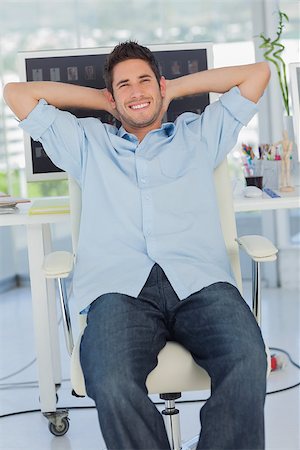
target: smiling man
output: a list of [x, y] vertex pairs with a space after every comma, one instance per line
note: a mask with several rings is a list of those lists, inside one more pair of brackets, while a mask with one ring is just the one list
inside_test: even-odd
[[[113, 74], [112, 92], [116, 93], [109, 98], [113, 105], [112, 106], [117, 112], [124, 128], [129, 132], [135, 134], [141, 140], [151, 129], [160, 128], [162, 117], [163, 96], [165, 95], [166, 87], [166, 83], [163, 77], [158, 80], [147, 62], [139, 59], [130, 59], [115, 66]], [[130, 78], [123, 78], [126, 73], [131, 74]]]
[[[257, 111], [256, 105], [268, 82], [270, 75], [268, 65], [264, 63], [208, 70], [167, 81], [161, 75], [156, 61], [150, 50], [133, 42], [125, 42], [118, 45], [108, 57], [104, 74], [107, 90], [100, 90], [52, 82], [10, 83], [5, 88], [4, 95], [8, 104], [21, 121], [20, 126], [41, 143], [53, 162], [77, 180], [82, 189], [82, 214], [74, 281], [74, 293], [79, 312], [88, 315], [88, 323], [81, 342], [81, 361], [88, 395], [95, 400], [102, 434], [109, 450], [166, 450], [170, 448], [162, 417], [148, 396], [145, 381], [157, 363], [157, 355], [168, 340], [178, 341], [191, 352], [197, 364], [205, 368], [211, 377], [212, 389], [210, 398], [201, 410], [201, 433], [197, 449], [263, 450], [264, 446], [264, 405], [266, 385], [266, 359], [264, 343], [257, 323], [235, 285], [222, 235], [212, 173], [235, 144], [239, 131]], [[171, 99], [211, 91], [224, 94], [200, 115], [187, 112], [178, 117], [174, 123], [161, 123]], [[122, 122], [119, 129], [92, 118], [80, 119], [61, 109], [68, 107], [103, 109], [112, 113]]]

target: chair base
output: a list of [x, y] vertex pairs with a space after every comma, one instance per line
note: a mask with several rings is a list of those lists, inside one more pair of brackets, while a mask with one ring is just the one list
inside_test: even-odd
[[160, 394], [160, 398], [165, 401], [165, 408], [162, 412], [167, 433], [170, 444], [171, 450], [196, 450], [199, 438], [199, 435], [194, 436], [193, 438], [181, 444], [180, 421], [180, 412], [175, 406], [175, 401], [181, 397], [181, 393], [176, 393], [170, 393]]
[[181, 397], [181, 393], [163, 393], [165, 394], [160, 394], [160, 398], [165, 401], [165, 408], [162, 412], [163, 417], [171, 449], [174, 450], [181, 450], [181, 438], [180, 427], [179, 414], [179, 410], [175, 408], [175, 400]]

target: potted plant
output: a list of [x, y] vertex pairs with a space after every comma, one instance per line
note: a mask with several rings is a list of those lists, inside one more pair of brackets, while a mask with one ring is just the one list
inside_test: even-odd
[[[292, 158], [292, 150], [294, 154], [296, 150], [294, 137], [293, 120], [290, 110], [289, 101], [289, 92], [286, 74], [286, 64], [282, 56], [282, 54], [285, 48], [281, 41], [282, 34], [284, 27], [284, 21], [288, 22], [289, 20], [288, 15], [279, 10], [278, 13], [278, 26], [275, 39], [267, 38], [262, 32], [259, 36], [262, 41], [260, 48], [264, 49], [264, 59], [275, 65], [280, 87], [285, 113], [283, 116], [283, 136], [281, 141], [276, 144], [281, 144], [282, 151], [281, 178], [286, 180], [285, 185], [280, 188], [283, 190], [290, 190], [294, 189], [290, 185], [289, 181], [290, 177], [290, 158], [295, 160], [298, 158]], [[298, 170], [300, 169], [295, 169], [295, 164], [293, 164], [293, 171]]]
[[286, 75], [286, 63], [282, 57], [282, 53], [285, 49], [284, 45], [280, 42], [284, 26], [284, 20], [289, 21], [288, 15], [278, 10], [279, 20], [276, 36], [273, 40], [270, 38], [265, 37], [264, 33], [261, 33], [259, 36], [263, 41], [259, 48], [265, 49], [264, 54], [264, 58], [275, 65], [278, 77], [284, 106], [287, 116], [290, 116], [289, 99], [289, 93], [287, 80]]

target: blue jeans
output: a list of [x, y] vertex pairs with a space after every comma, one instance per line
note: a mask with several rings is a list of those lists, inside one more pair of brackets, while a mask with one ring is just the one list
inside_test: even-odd
[[180, 301], [160, 266], [155, 264], [142, 290], [137, 298], [117, 293], [104, 294], [93, 302], [88, 314], [88, 323], [81, 342], [81, 361], [88, 396], [95, 399], [102, 435], [109, 450], [165, 450], [170, 448], [162, 416], [148, 396], [145, 382], [148, 375], [157, 364], [157, 355], [168, 340], [178, 341], [191, 352], [197, 364], [206, 369], [211, 378], [211, 396], [201, 410], [201, 432], [197, 449], [260, 450], [264, 448], [264, 404], [266, 388], [266, 372], [267, 364], [264, 343], [254, 316], [236, 288], [228, 283], [221, 282], [210, 285]]

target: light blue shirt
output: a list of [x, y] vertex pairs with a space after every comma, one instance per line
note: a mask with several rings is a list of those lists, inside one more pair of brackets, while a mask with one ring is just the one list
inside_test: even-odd
[[82, 190], [82, 213], [77, 258], [73, 281], [73, 290], [79, 311], [85, 309], [91, 302], [104, 293], [117, 292], [137, 297], [143, 286], [155, 262], [161, 266], [179, 298], [183, 299], [195, 292], [215, 282], [223, 281], [235, 284], [222, 234], [213, 177], [214, 168], [222, 161], [235, 144], [240, 130], [257, 111], [256, 104], [241, 96], [239, 89], [235, 87], [208, 106], [202, 114], [184, 113], [173, 123], [165, 123], [161, 127], [148, 133], [140, 144], [135, 136], [126, 132], [123, 127], [119, 129], [93, 118], [79, 119], [67, 112], [61, 111], [42, 100], [20, 125], [35, 140], [40, 141], [52, 161], [78, 181]]

